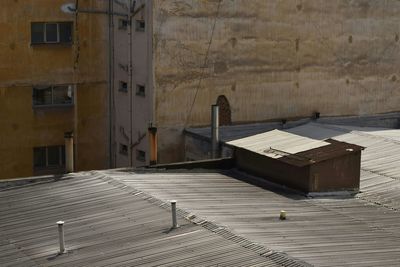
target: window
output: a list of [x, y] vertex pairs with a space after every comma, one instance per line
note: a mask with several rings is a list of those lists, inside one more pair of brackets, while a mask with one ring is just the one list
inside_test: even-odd
[[55, 169], [66, 166], [65, 165], [65, 146], [50, 146], [46, 147], [35, 147], [33, 152], [34, 154], [34, 169]]
[[31, 44], [59, 43], [72, 43], [72, 22], [31, 22]]
[[145, 96], [145, 86], [143, 85], [136, 85], [136, 95], [141, 96]]
[[118, 24], [118, 29], [125, 30], [126, 30], [129, 24], [129, 21], [125, 19], [119, 19]]
[[146, 160], [146, 155], [145, 151], [140, 150], [136, 150], [136, 158], [138, 161], [145, 162]]
[[119, 144], [119, 153], [123, 155], [128, 155], [128, 146], [124, 144]]
[[145, 31], [145, 21], [143, 20], [136, 20], [136, 31], [143, 32]]
[[33, 102], [33, 106], [41, 106], [64, 105], [73, 105], [73, 87], [70, 85], [61, 85], [59, 86], [42, 86], [44, 87], [37, 86], [33, 88], [33, 97], [32, 95]]
[[128, 83], [123, 81], [120, 81], [119, 84], [119, 91], [126, 92], [128, 91]]

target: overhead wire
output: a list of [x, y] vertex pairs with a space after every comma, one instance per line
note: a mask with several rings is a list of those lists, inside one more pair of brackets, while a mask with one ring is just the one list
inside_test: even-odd
[[207, 66], [210, 50], [211, 46], [214, 36], [217, 20], [218, 19], [220, 10], [221, 4], [223, 0], [219, 0], [216, 12], [212, 29], [210, 39], [206, 52], [203, 65], [201, 67], [201, 71], [200, 76], [194, 96], [185, 122], [185, 127], [187, 126], [193, 110], [198, 94], [199, 90], [201, 87], [202, 80], [204, 79], [205, 75], [205, 70]]

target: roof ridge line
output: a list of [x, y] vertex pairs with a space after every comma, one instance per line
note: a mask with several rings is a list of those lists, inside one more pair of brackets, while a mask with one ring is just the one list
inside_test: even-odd
[[[389, 142], [393, 143], [398, 144], [400, 145], [400, 141], [380, 135], [377, 134], [377, 135], [372, 134], [358, 130], [350, 130], [346, 131], [346, 130], [337, 125], [325, 124], [327, 123], [310, 122], [310, 124], [314, 124], [319, 126], [323, 128], [340, 131], [341, 132], [343, 132], [343, 134], [353, 134], [361, 136], [372, 137], [370, 138], [378, 139]], [[389, 128], [386, 130], [395, 130], [397, 129], [393, 129]], [[342, 126], [346, 126], [348, 125], [344, 125]]]
[[[177, 207], [177, 214], [186, 220], [202, 227], [220, 236], [225, 239], [237, 244], [244, 248], [248, 249], [265, 258], [269, 259], [282, 266], [301, 267], [309, 267], [314, 266], [309, 263], [294, 257], [290, 256], [284, 252], [271, 250], [260, 244], [253, 242], [242, 236], [234, 233], [227, 227], [197, 216], [197, 215], [181, 208]], [[129, 195], [130, 194], [137, 196], [164, 209], [170, 210], [170, 203], [166, 202], [132, 186], [124, 183], [100, 171], [92, 171], [93, 174], [97, 174], [99, 179], [105, 181], [114, 186], [123, 190], [130, 189]]]

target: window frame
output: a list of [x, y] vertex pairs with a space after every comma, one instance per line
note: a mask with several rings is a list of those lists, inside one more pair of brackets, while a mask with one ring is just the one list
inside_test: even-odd
[[143, 84], [136, 84], [136, 95], [138, 96], [145, 97], [146, 95], [146, 86]]
[[[52, 145], [48, 146], [45, 146], [33, 147], [33, 170], [35, 171], [54, 170], [65, 169], [66, 164], [65, 163], [65, 145]], [[37, 149], [44, 149], [45, 153], [45, 165], [43, 166], [36, 166], [35, 163], [35, 150]], [[57, 165], [53, 164], [49, 164], [49, 149], [52, 148], [57, 148], [58, 150], [58, 157], [59, 157]]]
[[128, 92], [128, 83], [122, 80], [120, 80], [118, 84], [118, 91], [126, 93]]
[[[145, 19], [135, 19], [135, 31], [138, 32], [145, 32], [146, 30], [146, 23]], [[143, 28], [142, 26], [143, 24]]]
[[[43, 22], [36, 22], [32, 21], [31, 24], [31, 40], [30, 44], [33, 45], [49, 44], [70, 45], [73, 43], [73, 21], [57, 21], [53, 22], [49, 21]], [[32, 29], [34, 24], [40, 24], [42, 25], [42, 29], [43, 41], [39, 42], [33, 42], [32, 37], [33, 32]], [[52, 25], [50, 24], [55, 24], [57, 29], [57, 40], [55, 41], [47, 41], [47, 25]], [[61, 24], [65, 24], [69, 25], [70, 35], [70, 40], [68, 41], [61, 41], [60, 26]]]
[[142, 162], [146, 162], [146, 151], [138, 149], [136, 149], [136, 160]]
[[[129, 152], [129, 150], [128, 145], [121, 143], [119, 143], [119, 154], [126, 156], [128, 156]], [[125, 149], [126, 147], [126, 151]]]
[[128, 19], [120, 18], [118, 21], [118, 29], [121, 30], [127, 30], [129, 25], [129, 21]]
[[[69, 107], [74, 106], [75, 102], [75, 93], [74, 86], [71, 84], [62, 84], [60, 85], [38, 86], [38, 85], [32, 87], [32, 107], [35, 108], [58, 107]], [[51, 88], [51, 104], [35, 104], [34, 95], [35, 88], [37, 91], [38, 89], [38, 87], [46, 87]], [[64, 86], [68, 88], [70, 87], [71, 89], [71, 103], [54, 103], [54, 92], [55, 88], [59, 87], [63, 87]]]

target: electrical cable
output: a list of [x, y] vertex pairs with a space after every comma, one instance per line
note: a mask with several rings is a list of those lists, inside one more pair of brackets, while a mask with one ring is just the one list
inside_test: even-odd
[[205, 69], [207, 65], [208, 61], [209, 54], [211, 46], [214, 36], [215, 29], [217, 20], [219, 15], [221, 4], [223, 0], [219, 0], [215, 17], [212, 29], [210, 40], [208, 44], [203, 66], [202, 66], [199, 80], [194, 97], [187, 116], [186, 119], [184, 127], [185, 126], [186, 127], [189, 121], [194, 105], [196, 101], [199, 90], [201, 86], [202, 81], [204, 78]]

